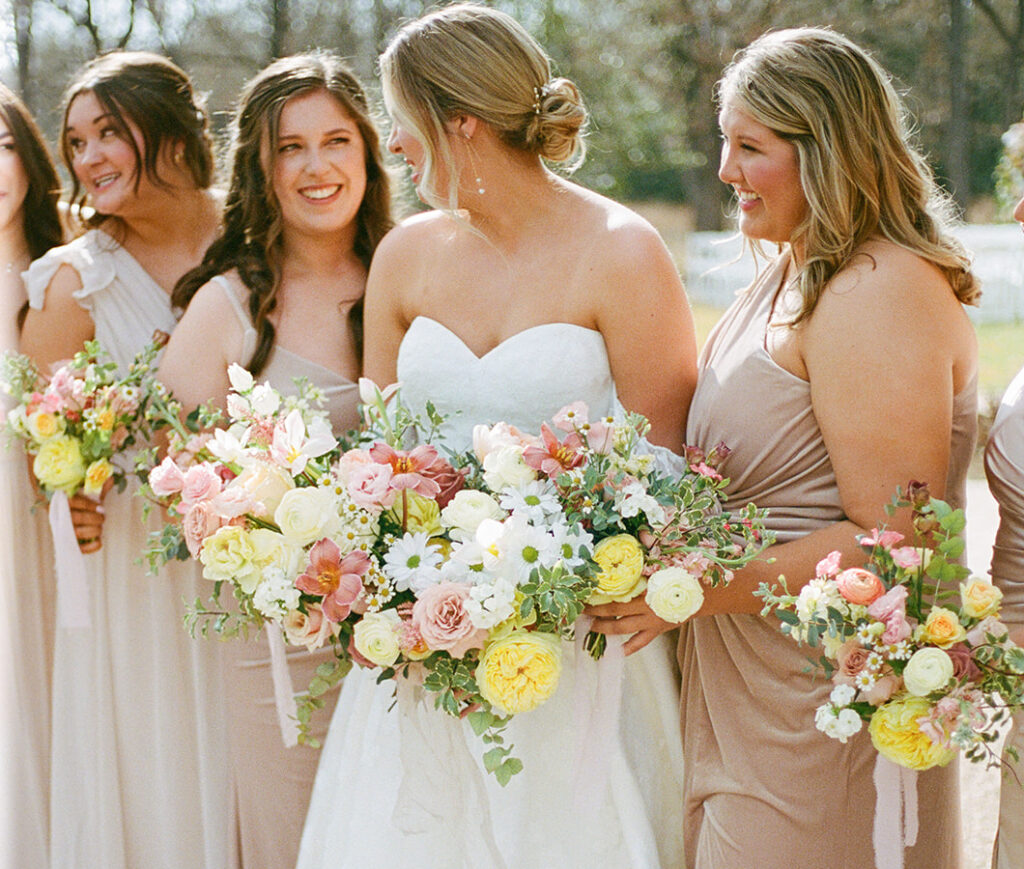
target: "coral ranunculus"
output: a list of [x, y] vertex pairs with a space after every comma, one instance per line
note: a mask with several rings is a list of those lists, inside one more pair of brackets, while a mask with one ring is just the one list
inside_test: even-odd
[[897, 764], [914, 770], [924, 770], [937, 766], [946, 766], [953, 758], [956, 752], [934, 742], [920, 727], [919, 720], [928, 716], [932, 705], [922, 697], [904, 696], [883, 705], [874, 712], [869, 725], [869, 731], [873, 744], [880, 754]]
[[834, 578], [840, 593], [846, 601], [852, 604], [868, 606], [884, 594], [886, 589], [878, 576], [863, 568], [854, 567], [842, 571]]

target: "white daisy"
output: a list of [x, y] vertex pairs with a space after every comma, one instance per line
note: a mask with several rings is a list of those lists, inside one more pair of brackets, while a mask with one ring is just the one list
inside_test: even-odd
[[413, 583], [424, 583], [423, 587], [439, 580], [440, 575], [436, 568], [444, 561], [439, 547], [430, 543], [428, 535], [424, 532], [407, 533], [391, 546], [384, 558], [383, 572], [392, 582], [396, 591], [403, 591], [412, 587]]

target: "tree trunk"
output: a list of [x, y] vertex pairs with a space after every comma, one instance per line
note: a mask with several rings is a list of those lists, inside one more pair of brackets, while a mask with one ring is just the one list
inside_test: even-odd
[[970, 178], [968, 153], [970, 130], [970, 117], [965, 76], [964, 55], [966, 51], [967, 23], [963, 0], [950, 0], [950, 24], [947, 46], [950, 98], [950, 111], [946, 132], [946, 155], [945, 166], [948, 186], [953, 197], [960, 208], [965, 209], [970, 193]]

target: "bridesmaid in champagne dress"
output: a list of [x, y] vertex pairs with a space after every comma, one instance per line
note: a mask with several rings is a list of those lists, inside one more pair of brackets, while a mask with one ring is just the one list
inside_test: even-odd
[[[182, 599], [196, 596], [199, 572], [186, 565], [154, 580], [139, 562], [148, 535], [131, 488], [104, 498], [105, 522], [90, 501], [73, 499], [73, 516], [87, 562], [90, 627], [57, 629], [54, 650], [51, 818], [51, 864], [54, 869], [183, 869], [224, 869], [223, 832], [227, 804], [225, 775], [207, 762], [221, 758], [222, 727], [208, 714], [218, 696], [208, 645], [193, 642], [182, 627]], [[196, 263], [217, 232], [219, 206], [208, 189], [213, 167], [206, 117], [184, 72], [163, 57], [140, 52], [113, 52], [86, 64], [67, 90], [60, 148], [83, 205], [92, 206], [86, 234], [36, 260], [25, 277], [31, 307], [22, 334], [22, 348], [44, 367], [73, 355], [86, 340], [96, 338], [123, 370], [158, 330], [169, 334], [175, 326], [169, 292], [183, 271]]]
[[[295, 393], [297, 377], [323, 390], [335, 434], [356, 428], [363, 297], [367, 270], [376, 244], [391, 226], [389, 183], [364, 90], [344, 63], [332, 54], [318, 53], [278, 59], [244, 88], [233, 126], [232, 163], [223, 232], [204, 257], [203, 264], [180, 279], [172, 301], [186, 310], [165, 351], [159, 376], [188, 409], [210, 401], [224, 408], [228, 389], [227, 366], [237, 362], [284, 394]], [[320, 752], [305, 746], [285, 747], [276, 714], [267, 639], [261, 632], [247, 642], [236, 639], [224, 645], [226, 714], [229, 732], [233, 822], [229, 831], [234, 865], [250, 869], [293, 869]], [[305, 690], [319, 665], [334, 658], [329, 647], [313, 652], [290, 645], [287, 658], [293, 689]], [[336, 689], [324, 696], [325, 706], [312, 716], [311, 734], [323, 741], [337, 697]]]
[[[1004, 593], [1002, 616], [1011, 630], [1011, 635], [1018, 644], [1024, 645], [1024, 367], [1008, 387], [997, 413], [985, 451], [985, 467], [990, 489], [998, 502], [1000, 521], [993, 551], [991, 573], [993, 581]], [[1012, 763], [1016, 776], [1009, 774], [1002, 777], [1000, 813], [994, 869], [1014, 869], [1024, 864], [1024, 789], [1021, 763], [1014, 763], [1007, 757], [1007, 762]], [[1017, 712], [1006, 744], [1016, 746], [1020, 758], [1024, 758], [1024, 713]], [[1024, 198], [1016, 206], [1014, 218], [1024, 226]]]
[[[737, 194], [740, 230], [749, 241], [777, 244], [781, 252], [725, 314], [702, 351], [686, 442], [709, 447], [722, 440], [733, 450], [726, 465], [728, 508], [752, 502], [769, 509], [768, 524], [778, 535], [767, 556], [740, 572], [728, 587], [708, 591], [702, 611], [683, 628], [680, 641], [687, 858], [690, 869], [772, 869], [824, 865], [838, 869], [864, 869], [873, 865], [874, 753], [866, 731], [842, 745], [814, 729], [814, 709], [826, 699], [830, 685], [807, 674], [806, 652], [760, 614], [757, 584], [785, 576], [792, 592], [814, 576], [816, 561], [836, 549], [847, 566], [864, 559], [854, 536], [884, 522], [904, 534], [913, 533], [906, 510], [888, 519], [883, 508], [897, 488], [912, 479], [927, 481], [932, 492], [960, 506], [975, 433], [977, 344], [961, 303], [973, 301], [976, 291], [965, 254], [943, 226], [935, 186], [923, 161], [907, 144], [897, 97], [884, 71], [849, 40], [829, 30], [801, 29], [766, 34], [737, 55], [717, 90], [723, 142], [719, 175]], [[920, 834], [906, 855], [908, 867], [955, 869], [960, 863], [956, 764], [920, 775]]]
[[[50, 699], [55, 594], [46, 510], [33, 508], [36, 499], [23, 453], [12, 444], [8, 449], [0, 436], [0, 610], [6, 616], [0, 631], [6, 643], [0, 650], [0, 757], [4, 758], [3, 782], [0, 786], [0, 866], [47, 866], [50, 729]], [[58, 205], [60, 183], [39, 129], [21, 100], [0, 83], [0, 352], [17, 351], [19, 324], [28, 297], [20, 274], [35, 259], [63, 241]], [[7, 408], [8, 397], [0, 393], [0, 428]]]

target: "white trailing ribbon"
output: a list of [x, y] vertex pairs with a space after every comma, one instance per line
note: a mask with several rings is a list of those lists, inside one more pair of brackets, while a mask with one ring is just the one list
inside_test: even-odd
[[904, 869], [904, 849], [916, 844], [918, 829], [917, 772], [898, 765], [878, 754], [873, 775], [876, 792], [876, 803], [873, 836], [876, 869]]
[[591, 616], [580, 616], [575, 625], [576, 633], [574, 679], [574, 727], [577, 734], [572, 786], [577, 810], [583, 811], [590, 806], [594, 794], [600, 794], [607, 783], [620, 717], [624, 663], [622, 647], [625, 638], [609, 636], [603, 656], [597, 661], [593, 660], [583, 644], [593, 620]]
[[265, 626], [271, 661], [271, 669], [278, 720], [283, 741], [286, 747], [297, 746], [299, 730], [297, 716], [297, 707], [287, 663], [287, 657], [281, 627], [275, 623], [267, 622]]
[[471, 855], [470, 865], [507, 869], [494, 835], [489, 800], [483, 772], [470, 752], [465, 724], [435, 708], [421, 687], [399, 678], [397, 686], [400, 756], [402, 763], [402, 778], [392, 820], [403, 834], [402, 845], [407, 852], [396, 856], [395, 865], [415, 865], [422, 853], [459, 853]]
[[57, 625], [63, 628], [90, 628], [89, 593], [85, 560], [78, 543], [71, 518], [68, 499], [64, 491], [57, 491], [52, 494], [49, 509], [49, 519], [54, 545], [57, 582]]

